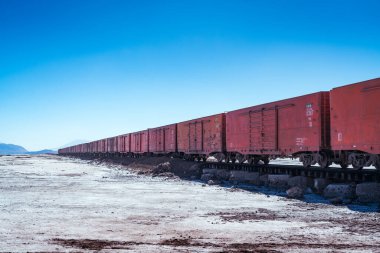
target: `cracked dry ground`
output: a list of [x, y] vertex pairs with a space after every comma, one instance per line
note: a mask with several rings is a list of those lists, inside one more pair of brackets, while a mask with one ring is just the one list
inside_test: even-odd
[[380, 214], [367, 206], [337, 206], [321, 203], [309, 203], [297, 200], [290, 200], [279, 196], [219, 186], [205, 186], [198, 182], [177, 180], [139, 175], [129, 172], [125, 168], [54, 156], [2, 156], [0, 160], [0, 239], [0, 252], [380, 252]]

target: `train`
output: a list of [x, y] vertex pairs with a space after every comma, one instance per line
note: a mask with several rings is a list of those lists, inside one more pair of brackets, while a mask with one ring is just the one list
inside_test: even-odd
[[273, 159], [289, 157], [299, 159], [305, 168], [317, 164], [322, 168], [327, 168], [333, 163], [340, 165], [342, 169], [346, 169], [350, 164], [355, 169], [359, 170], [367, 166], [373, 166], [380, 171], [380, 78], [369, 80], [334, 88], [329, 91], [323, 91], [296, 97], [240, 109], [186, 121], [94, 141], [60, 149], [58, 153], [62, 155], [91, 156], [96, 157], [123, 156], [138, 157], [142, 156], [163, 155], [190, 160], [205, 161], [211, 157], [216, 161], [230, 163], [268, 164]]

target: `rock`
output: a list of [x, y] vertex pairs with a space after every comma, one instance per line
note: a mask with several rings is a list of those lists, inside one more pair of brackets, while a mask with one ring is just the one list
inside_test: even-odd
[[258, 185], [260, 184], [259, 173], [257, 172], [250, 172], [237, 170], [233, 170], [231, 171], [230, 172], [230, 180], [244, 182], [246, 182]]
[[220, 181], [214, 180], [210, 180], [206, 183], [209, 185], [216, 185], [220, 184]]
[[269, 183], [268, 178], [268, 174], [264, 174], [263, 176], [262, 174], [259, 178], [260, 185], [267, 186], [268, 186]]
[[303, 198], [304, 194], [304, 190], [301, 188], [297, 186], [295, 186], [291, 188], [286, 191], [287, 195], [288, 198], [292, 198], [299, 199]]
[[343, 200], [343, 204], [348, 205], [346, 204], [351, 204], [353, 201], [353, 199], [349, 198], [344, 198]]
[[351, 199], [355, 197], [355, 185], [351, 184], [330, 184], [324, 189], [323, 193], [324, 197], [328, 198], [332, 198], [332, 199], [336, 198], [347, 199], [345, 198]]
[[179, 178], [172, 173], [170, 172], [163, 172], [165, 173], [161, 173], [155, 176], [163, 177], [174, 178]]
[[211, 174], [216, 175], [217, 171], [217, 169], [214, 169], [207, 168], [203, 169], [203, 174]]
[[324, 189], [330, 184], [330, 181], [328, 179], [322, 178], [315, 178], [314, 181], [313, 188], [315, 189], [316, 193], [323, 193]]
[[309, 186], [307, 189], [306, 187], [305, 193], [308, 194], [312, 194], [313, 192], [311, 188]]
[[193, 176], [197, 176], [195, 177], [199, 178], [201, 174], [201, 169], [199, 168], [199, 164], [195, 164], [193, 165], [187, 170], [187, 174], [189, 174]]
[[290, 177], [289, 175], [285, 174], [272, 174], [268, 175], [268, 182], [269, 186], [274, 188], [281, 189], [287, 189], [288, 187], [288, 181]]
[[356, 193], [357, 199], [358, 201], [363, 203], [380, 202], [380, 183], [361, 183], [356, 186]]
[[163, 173], [170, 172], [171, 170], [171, 164], [168, 162], [164, 162], [166, 163], [162, 163], [156, 166], [152, 169], [152, 174], [155, 175], [161, 174]]
[[197, 176], [193, 175], [189, 178], [192, 180], [196, 180], [197, 178]]
[[343, 198], [341, 197], [337, 197], [335, 198], [329, 199], [330, 203], [335, 205], [339, 205], [343, 204]]
[[215, 175], [213, 174], [204, 174], [201, 176], [201, 180], [207, 182], [210, 180], [211, 180], [215, 179]]
[[229, 180], [230, 176], [230, 171], [223, 169], [218, 169], [216, 172], [216, 178], [219, 180]]
[[292, 187], [296, 187], [296, 186], [304, 190], [307, 188], [312, 186], [313, 184], [313, 180], [310, 178], [303, 176], [296, 176], [294, 177], [290, 177], [288, 181], [288, 186], [292, 188]]

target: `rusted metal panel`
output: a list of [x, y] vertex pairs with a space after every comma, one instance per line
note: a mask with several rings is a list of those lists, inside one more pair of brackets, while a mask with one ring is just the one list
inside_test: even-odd
[[100, 153], [106, 153], [107, 151], [107, 139], [104, 139], [100, 140]]
[[138, 132], [132, 133], [131, 132], [130, 147], [132, 153], [140, 154], [149, 152], [149, 137], [148, 139], [149, 134], [148, 130]]
[[118, 153], [122, 153], [122, 152], [124, 149], [123, 144], [124, 146], [123, 139], [122, 135], [120, 135], [114, 138], [117, 138], [116, 152]]
[[115, 153], [117, 152], [117, 148], [118, 142], [117, 144], [118, 138], [116, 137], [111, 137], [107, 139], [108, 141], [108, 152], [111, 153]]
[[177, 138], [178, 152], [189, 154], [202, 154], [206, 155], [223, 152], [225, 151], [225, 113], [219, 114], [183, 122], [177, 124]]
[[148, 129], [149, 133], [149, 152], [160, 154], [173, 153], [177, 152], [177, 124], [171, 124], [173, 125], [169, 125], [156, 128]]
[[97, 151], [97, 143], [98, 142], [94, 141], [90, 143], [91, 149], [91, 153], [96, 153]]
[[356, 150], [376, 154], [380, 154], [380, 78], [370, 80], [332, 89], [330, 93], [331, 113], [331, 144], [333, 150]]
[[122, 153], [126, 153], [130, 152], [130, 134], [126, 134], [118, 136], [117, 137], [117, 143], [116, 152]]
[[232, 152], [247, 155], [290, 155], [298, 152], [311, 151], [318, 151], [329, 147], [328, 139], [329, 129], [329, 123], [327, 119], [329, 111], [329, 92], [321, 92], [298, 97], [232, 111], [226, 114], [226, 143], [227, 152]]
[[124, 135], [124, 149], [125, 153], [127, 153], [131, 152], [131, 134], [126, 134], [128, 135]]

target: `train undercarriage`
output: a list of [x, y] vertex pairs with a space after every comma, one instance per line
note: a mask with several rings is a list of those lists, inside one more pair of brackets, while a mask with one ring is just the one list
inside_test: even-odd
[[353, 150], [351, 151], [335, 151], [325, 150], [327, 151], [304, 153], [298, 155], [298, 156], [304, 167], [309, 167], [318, 163], [322, 168], [327, 168], [333, 163], [340, 165], [342, 169], [347, 169], [350, 164], [354, 169], [359, 170], [365, 167], [371, 166], [371, 165], [376, 167], [376, 169], [380, 170], [380, 155], [372, 154], [367, 153]]
[[[294, 158], [298, 158], [305, 168], [318, 164], [322, 168], [327, 168], [334, 163], [340, 165], [342, 169], [347, 169], [349, 165], [352, 165], [353, 169], [360, 170], [364, 167], [373, 166], [378, 170], [380, 170], [380, 155], [372, 154], [356, 151], [337, 151], [326, 150], [318, 152], [297, 153], [290, 157]], [[169, 153], [165, 154], [165, 153], [156, 154], [150, 153], [109, 153], [79, 153], [67, 154], [75, 156], [79, 155], [86, 157], [98, 158], [125, 157], [130, 157], [137, 158], [145, 156], [167, 156], [192, 161], [206, 162], [209, 157], [213, 157], [217, 162], [234, 163], [241, 163], [239, 164], [247, 163], [253, 165], [259, 165], [260, 163], [265, 165], [269, 164], [270, 160], [287, 156], [269, 155], [245, 155], [238, 153], [222, 153], [222, 152], [207, 154], [201, 154]]]

